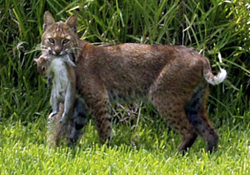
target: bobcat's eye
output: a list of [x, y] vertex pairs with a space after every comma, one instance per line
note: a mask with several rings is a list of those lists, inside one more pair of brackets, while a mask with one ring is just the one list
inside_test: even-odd
[[65, 39], [64, 39], [62, 43], [64, 44], [62, 45], [67, 45], [70, 41], [71, 40]]
[[53, 38], [50, 38], [48, 39], [51, 44], [54, 44], [55, 42]]

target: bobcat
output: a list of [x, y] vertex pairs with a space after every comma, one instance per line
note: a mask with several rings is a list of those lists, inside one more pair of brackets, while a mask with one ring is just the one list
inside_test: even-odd
[[45, 12], [44, 17], [44, 32], [42, 38], [42, 44], [45, 49], [49, 50], [50, 54], [55, 55], [72, 54], [76, 65], [76, 88], [78, 93], [84, 98], [89, 109], [91, 111], [96, 123], [101, 143], [111, 140], [112, 135], [112, 131], [110, 111], [111, 101], [118, 99], [128, 100], [141, 99], [151, 102], [159, 112], [161, 116], [165, 118], [168, 123], [182, 135], [182, 141], [177, 150], [185, 152], [191, 146], [200, 134], [207, 143], [207, 151], [212, 151], [218, 145], [218, 135], [208, 119], [206, 108], [206, 101], [208, 94], [208, 84], [217, 85], [225, 80], [227, 72], [223, 68], [216, 76], [212, 73], [209, 60], [192, 49], [182, 46], [155, 45], [137, 44], [129, 43], [110, 46], [95, 46], [85, 41], [79, 39], [77, 32], [77, 16], [73, 15], [68, 18], [65, 22], [56, 22], [50, 12]]

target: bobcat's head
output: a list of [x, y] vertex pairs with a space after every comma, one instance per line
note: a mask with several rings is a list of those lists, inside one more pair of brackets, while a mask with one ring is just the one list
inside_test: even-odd
[[43, 28], [44, 32], [42, 36], [42, 51], [55, 56], [62, 56], [67, 54], [71, 55], [71, 59], [72, 57], [74, 62], [78, 55], [78, 45], [79, 39], [77, 33], [77, 25], [78, 19], [77, 21], [77, 16], [75, 15], [70, 16], [66, 21], [67, 22], [61, 22], [63, 21], [56, 22], [50, 12], [46, 11], [44, 15], [44, 21]]

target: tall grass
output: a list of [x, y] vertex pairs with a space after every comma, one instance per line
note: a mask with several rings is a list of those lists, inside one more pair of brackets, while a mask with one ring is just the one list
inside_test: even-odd
[[[209, 114], [217, 117], [211, 120], [218, 126], [225, 124], [234, 124], [240, 122], [249, 122], [249, 117], [245, 114], [249, 113], [249, 105], [247, 84], [249, 71], [249, 63], [248, 59], [250, 44], [249, 32], [250, 24], [249, 10], [250, 6], [248, 2], [244, 0], [225, 1], [221, 0], [202, 1], [194, 0], [187, 1], [181, 0], [146, 0], [125, 0], [121, 1], [117, 0], [102, 1], [94, 0], [79, 1], [75, 0], [68, 1], [40, 0], [36, 1], [14, 0], [0, 2], [0, 78], [0, 121], [14, 119], [27, 123], [47, 115], [50, 109], [48, 104], [50, 91], [46, 86], [46, 81], [38, 76], [33, 60], [40, 52], [35, 48], [40, 42], [41, 34], [42, 36], [43, 15], [46, 10], [52, 12], [57, 20], [64, 20], [70, 15], [74, 13], [78, 15], [79, 19], [78, 31], [81, 38], [95, 44], [135, 42], [138, 43], [184, 45], [192, 47], [209, 58], [214, 71], [217, 72], [221, 66], [228, 71], [228, 77], [226, 81], [219, 86], [211, 87], [211, 94], [208, 105]], [[152, 114], [150, 107], [145, 110], [141, 110], [146, 114]]]

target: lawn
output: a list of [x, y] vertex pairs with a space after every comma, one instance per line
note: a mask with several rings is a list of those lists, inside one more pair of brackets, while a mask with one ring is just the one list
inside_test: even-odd
[[49, 147], [46, 141], [46, 119], [40, 118], [35, 122], [24, 125], [19, 121], [13, 122], [2, 122], [0, 128], [1, 132], [0, 145], [0, 169], [1, 175], [20, 174], [30, 175], [39, 174], [43, 175], [52, 174], [131, 174], [198, 174], [250, 174], [250, 163], [249, 159], [250, 153], [250, 145], [249, 140], [250, 136], [249, 125], [245, 123], [234, 127], [225, 125], [217, 129], [220, 134], [220, 139], [219, 146], [215, 152], [210, 155], [204, 151], [205, 144], [201, 138], [198, 138], [192, 148], [183, 156], [175, 152], [180, 139], [179, 135], [170, 129], [166, 129], [166, 124], [159, 125], [159, 129], [155, 127], [159, 121], [154, 122], [150, 124], [142, 120], [137, 127], [132, 127], [125, 124], [114, 124], [114, 136], [112, 146], [100, 145], [98, 139], [95, 127], [91, 121], [84, 129], [84, 135], [79, 144], [73, 148], [62, 146], [56, 149]]

